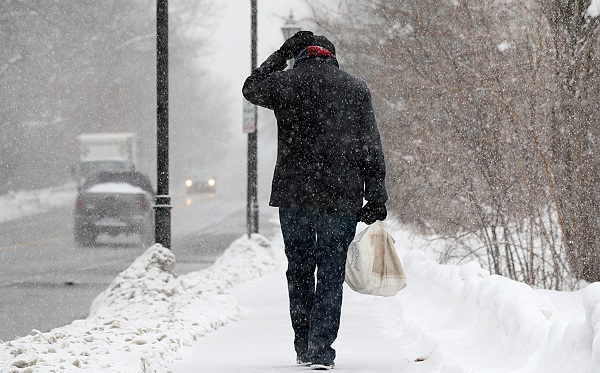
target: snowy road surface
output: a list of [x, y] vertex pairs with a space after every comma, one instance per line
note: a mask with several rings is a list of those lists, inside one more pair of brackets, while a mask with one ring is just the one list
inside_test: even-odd
[[[33, 329], [45, 331], [88, 316], [91, 302], [109, 285], [116, 275], [126, 268], [147, 249], [138, 245], [136, 237], [125, 237], [111, 238], [105, 235], [99, 237], [98, 244], [91, 247], [80, 247], [73, 241], [73, 221], [72, 212], [75, 196], [74, 185], [70, 190], [65, 187], [0, 197], [0, 340], [8, 340], [25, 335]], [[187, 200], [182, 196], [175, 196], [173, 200], [173, 247], [177, 252], [178, 265], [176, 271], [181, 274], [208, 267], [236, 239], [245, 231], [244, 211], [245, 201], [241, 198], [217, 195], [196, 195]]]

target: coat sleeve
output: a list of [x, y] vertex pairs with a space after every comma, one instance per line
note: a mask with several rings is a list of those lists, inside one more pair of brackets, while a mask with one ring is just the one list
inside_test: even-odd
[[277, 84], [278, 80], [275, 73], [285, 69], [287, 61], [280, 51], [277, 50], [270, 55], [259, 67], [255, 69], [249, 77], [245, 80], [242, 91], [244, 97], [253, 104], [268, 108], [273, 110], [276, 97], [278, 91]]
[[362, 170], [365, 182], [365, 198], [368, 202], [381, 203], [385, 203], [388, 198], [385, 182], [386, 168], [384, 156], [379, 132], [374, 114], [370, 92], [367, 89], [367, 94], [361, 105], [361, 115], [364, 128], [363, 133], [363, 149]]

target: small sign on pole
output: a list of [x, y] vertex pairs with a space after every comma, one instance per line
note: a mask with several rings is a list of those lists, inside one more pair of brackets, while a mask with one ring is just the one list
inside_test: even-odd
[[243, 102], [243, 133], [254, 133], [256, 130], [256, 117], [255, 113], [256, 109], [255, 105], [244, 99]]

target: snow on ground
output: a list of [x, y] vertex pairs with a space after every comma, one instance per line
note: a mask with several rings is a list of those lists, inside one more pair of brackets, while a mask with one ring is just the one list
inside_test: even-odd
[[190, 345], [200, 337], [225, 324], [238, 319], [237, 303], [228, 293], [228, 289], [237, 284], [273, 271], [275, 264], [273, 253], [268, 241], [256, 234], [251, 240], [244, 237], [233, 243], [211, 268], [195, 273], [178, 277], [174, 276], [175, 257], [171, 251], [157, 244], [151, 247], [115, 279], [109, 287], [94, 300], [88, 318], [75, 321], [69, 325], [44, 333], [34, 330], [28, 336], [0, 344], [0, 372], [74, 372], [83, 369], [96, 372], [164, 372], [178, 354], [181, 347]]
[[586, 13], [588, 17], [594, 18], [600, 15], [600, 0], [592, 0], [588, 8]]
[[[569, 293], [546, 291], [537, 291], [526, 285], [500, 276], [491, 275], [474, 262], [459, 266], [441, 265], [431, 260], [418, 250], [413, 250], [403, 256], [409, 282], [403, 307], [402, 326], [432, 345], [432, 352], [427, 361], [434, 366], [436, 372], [596, 372], [600, 371], [600, 284], [589, 285], [583, 292]], [[563, 303], [567, 297], [571, 303], [567, 306]]]
[[75, 183], [70, 183], [63, 186], [39, 190], [12, 192], [5, 195], [0, 195], [0, 223], [1, 223], [27, 216], [35, 215], [45, 212], [54, 207], [71, 205], [74, 203], [77, 192]]
[[[0, 372], [74, 372], [84, 370], [96, 372], [279, 372], [283, 370], [307, 370], [295, 366], [285, 292], [285, 260], [280, 236], [267, 239], [255, 234], [251, 240], [243, 237], [233, 243], [211, 268], [177, 277], [173, 273], [175, 258], [172, 252], [158, 245], [152, 246], [126, 270], [92, 303], [90, 317], [46, 333], [33, 331], [28, 336], [0, 344]], [[373, 297], [354, 293], [346, 287], [340, 336], [335, 346], [338, 350], [336, 372], [422, 372], [467, 373], [480, 372], [515, 373], [591, 373], [600, 372], [600, 283], [595, 283], [576, 293], [540, 291], [502, 277], [491, 275], [473, 262], [458, 266], [438, 264], [420, 249], [422, 240], [401, 227], [391, 230], [408, 276], [408, 287], [392, 298]]]
[[145, 193], [143, 189], [139, 187], [134, 186], [128, 183], [116, 183], [110, 182], [112, 183], [105, 183], [97, 184], [93, 186], [86, 190], [87, 192], [94, 193], [111, 193], [134, 194], [141, 194]]

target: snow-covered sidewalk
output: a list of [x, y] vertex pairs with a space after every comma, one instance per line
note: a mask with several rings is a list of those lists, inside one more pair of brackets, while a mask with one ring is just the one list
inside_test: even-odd
[[[175, 258], [172, 252], [156, 244], [150, 248], [114, 280], [107, 290], [94, 301], [89, 318], [45, 333], [34, 331], [28, 336], [0, 344], [0, 373], [77, 372], [83, 370], [97, 372], [217, 372], [260, 372], [307, 371], [306, 367], [296, 366], [288, 314], [283, 247], [280, 235], [269, 239], [256, 235], [250, 239], [243, 237], [233, 243], [211, 268], [177, 277], [173, 273]], [[468, 373], [479, 372], [514, 373], [595, 373], [600, 371], [600, 284], [593, 284], [576, 293], [540, 291], [498, 276], [491, 276], [474, 263], [458, 266], [439, 265], [421, 250], [422, 242], [400, 227], [392, 231], [407, 273], [409, 286], [393, 298], [382, 298], [356, 294], [346, 287], [340, 333], [334, 346], [338, 353], [335, 372], [419, 372]]]
[[[275, 273], [236, 287], [232, 293], [239, 303], [241, 321], [227, 325], [196, 342], [191, 348], [185, 349], [181, 361], [172, 367], [173, 373], [212, 372], [227, 373], [256, 372], [308, 371], [307, 367], [296, 366], [292, 332], [289, 316], [285, 271], [281, 267]], [[398, 337], [393, 325], [385, 325], [386, 317], [382, 318], [380, 314], [399, 315], [397, 303], [390, 299], [385, 301], [373, 302], [370, 298], [356, 294], [347, 294], [345, 301], [341, 328], [338, 341], [335, 345], [338, 354], [336, 372], [404, 372], [410, 365], [403, 350], [403, 341]]]
[[[439, 265], [424, 254], [406, 231], [396, 231], [395, 235], [407, 272], [410, 286], [391, 299], [358, 294], [345, 287], [342, 321], [338, 339], [334, 345], [337, 351], [335, 372], [401, 372], [428, 373], [433, 372], [456, 373], [492, 372], [573, 372], [590, 373], [600, 371], [600, 284], [591, 285], [583, 292], [570, 293], [564, 292], [535, 291], [527, 286], [499, 276], [491, 276], [475, 263], [458, 266]], [[190, 348], [184, 350], [182, 360], [172, 367], [173, 373], [214, 372], [263, 372], [304, 371], [308, 368], [294, 365], [293, 337], [288, 314], [284, 259], [279, 255], [277, 272], [237, 287], [232, 292], [241, 307], [241, 321], [226, 326], [198, 341]]]

